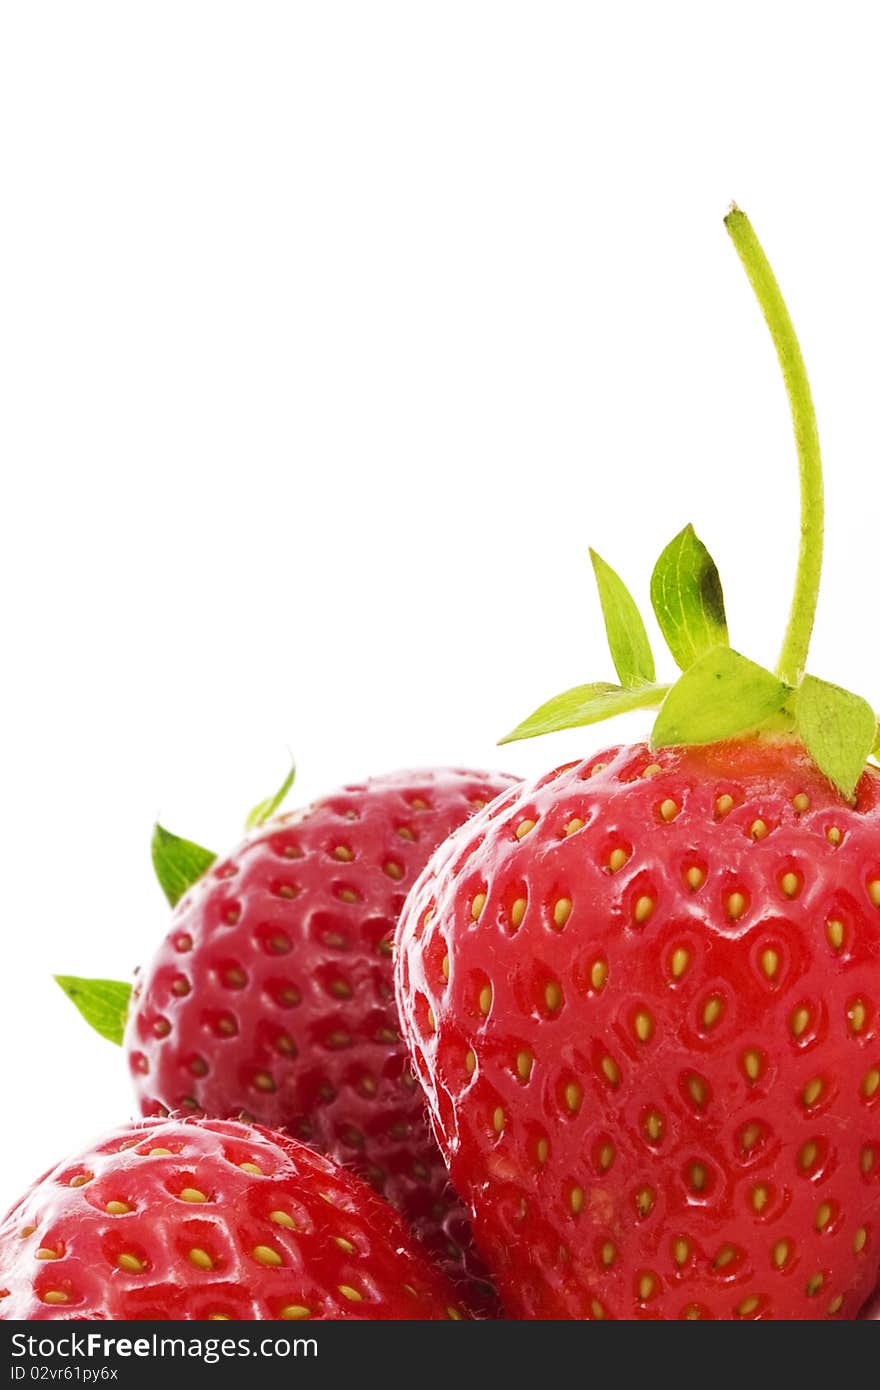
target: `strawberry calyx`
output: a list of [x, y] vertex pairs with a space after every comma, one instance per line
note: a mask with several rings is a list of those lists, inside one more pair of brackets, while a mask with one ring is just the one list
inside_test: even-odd
[[256, 804], [247, 815], [245, 822], [246, 829], [255, 829], [263, 825], [280, 807], [293, 787], [296, 775], [296, 765], [292, 757], [290, 770], [276, 792]]
[[[54, 979], [85, 1021], [102, 1037], [118, 1046], [122, 1045], [133, 989], [131, 982], [55, 974]], [[213, 852], [194, 842], [175, 835], [157, 822], [154, 827], [151, 842], [151, 857], [157, 880], [170, 906], [174, 908], [191, 888], [215, 862], [217, 857]]]
[[172, 909], [216, 860], [216, 854], [196, 843], [177, 836], [157, 822], [154, 827], [151, 843], [151, 855], [156, 878]]
[[[104, 1039], [121, 1046], [133, 990], [131, 982], [56, 974], [53, 978], [87, 1023]], [[200, 844], [176, 835], [156, 821], [151, 841], [151, 856], [156, 878], [170, 906], [174, 908], [216, 861], [217, 855]], [[292, 760], [290, 770], [275, 793], [257, 803], [247, 815], [245, 825], [247, 829], [259, 829], [280, 807], [294, 784], [296, 768]]]
[[685, 526], [663, 550], [654, 568], [650, 586], [651, 605], [667, 647], [682, 674], [672, 683], [658, 683], [649, 639], [637, 605], [619, 575], [594, 552], [590, 550], [609, 647], [619, 683], [597, 682], [575, 686], [541, 705], [499, 742], [505, 743], [596, 723], [634, 709], [657, 709], [651, 736], [651, 747], [710, 744], [735, 738], [797, 736], [814, 762], [845, 799], [851, 800], [869, 755], [880, 753], [877, 718], [869, 702], [844, 688], [805, 673], [820, 584], [823, 548], [824, 510], [821, 453], [810, 386], [797, 337], [775, 276], [746, 215], [733, 204], [724, 223], [755, 293], [776, 349], [790, 406], [799, 463], [801, 536], [795, 586], [786, 632], [775, 671], [769, 671], [730, 646], [721, 582], [715, 563], [691, 525]]
[[85, 1020], [99, 1035], [118, 1046], [122, 1044], [132, 990], [131, 983], [104, 979], [90, 979], [71, 976], [55, 975], [54, 979]]

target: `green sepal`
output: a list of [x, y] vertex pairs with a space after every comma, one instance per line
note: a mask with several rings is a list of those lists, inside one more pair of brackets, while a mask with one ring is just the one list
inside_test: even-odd
[[105, 1039], [117, 1045], [122, 1045], [132, 987], [130, 983], [103, 979], [92, 979], [55, 975], [53, 978], [90, 1026]]
[[152, 861], [158, 881], [170, 905], [174, 907], [183, 896], [202, 876], [217, 857], [214, 853], [193, 842], [181, 838], [155, 823], [151, 845]]
[[595, 575], [612, 660], [622, 686], [630, 688], [655, 682], [655, 665], [648, 637], [636, 603], [623, 582], [612, 568], [591, 548], [590, 555]]
[[294, 784], [296, 773], [296, 764], [292, 762], [291, 767], [284, 781], [274, 795], [263, 800], [253, 807], [246, 818], [245, 825], [248, 830], [262, 825], [280, 807]]
[[720, 646], [708, 652], [684, 673], [668, 693], [655, 722], [651, 737], [652, 746], [713, 743], [757, 729], [781, 709], [790, 693], [789, 688], [771, 673], [728, 647]]
[[500, 745], [550, 733], [597, 723], [635, 709], [657, 707], [661, 704], [669, 689], [666, 685], [644, 685], [629, 689], [611, 684], [599, 682], [572, 688], [544, 703], [510, 733], [499, 741]]
[[722, 588], [718, 571], [707, 549], [689, 523], [663, 550], [653, 570], [650, 588], [652, 605], [664, 638], [677, 665], [684, 671], [688, 670], [698, 659], [717, 646], [727, 646], [729, 642]]
[[877, 720], [872, 708], [863, 698], [835, 685], [806, 674], [798, 687], [795, 714], [798, 732], [808, 752], [819, 768], [847, 799], [851, 799], [877, 739]]

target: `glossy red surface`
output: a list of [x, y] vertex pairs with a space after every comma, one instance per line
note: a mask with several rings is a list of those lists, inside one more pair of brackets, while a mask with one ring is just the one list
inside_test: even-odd
[[290, 1138], [241, 1123], [191, 1120], [149, 1120], [122, 1126], [91, 1149], [64, 1162], [39, 1181], [10, 1212], [0, 1227], [0, 1316], [4, 1319], [236, 1319], [339, 1320], [441, 1319], [460, 1316], [452, 1287], [427, 1261], [397, 1215], [360, 1180]]
[[404, 1023], [457, 1189], [475, 1211], [475, 1235], [511, 1315], [535, 1318], [854, 1318], [876, 1284], [880, 1245], [880, 773], [865, 772], [854, 808], [845, 804], [797, 747], [752, 743], [691, 750], [616, 749], [557, 771], [498, 800], [435, 856], [410, 898], [399, 929], [397, 979]]
[[[339, 791], [304, 811], [279, 817], [248, 838], [232, 855], [218, 861], [177, 907], [164, 942], [139, 978], [126, 1038], [131, 1073], [143, 1113], [181, 1112], [245, 1117], [283, 1128], [357, 1171], [401, 1211], [434, 1255], [456, 1279], [486, 1277], [472, 1251], [467, 1218], [450, 1187], [402, 1041], [393, 992], [391, 940], [406, 893], [438, 844], [501, 791], [515, 784], [512, 777], [439, 769], [390, 775]], [[483, 1287], [468, 1289], [474, 1306], [492, 1307]]]

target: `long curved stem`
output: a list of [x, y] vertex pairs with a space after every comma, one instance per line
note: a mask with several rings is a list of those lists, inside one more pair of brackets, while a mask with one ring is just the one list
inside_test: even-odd
[[799, 463], [801, 516], [798, 567], [788, 623], [777, 666], [777, 675], [789, 685], [796, 686], [803, 674], [813, 627], [821, 577], [824, 525], [824, 498], [820, 447], [814, 408], [806, 369], [794, 328], [775, 276], [747, 216], [734, 206], [725, 219], [725, 225], [746, 272], [766, 320], [778, 357], [790, 406]]

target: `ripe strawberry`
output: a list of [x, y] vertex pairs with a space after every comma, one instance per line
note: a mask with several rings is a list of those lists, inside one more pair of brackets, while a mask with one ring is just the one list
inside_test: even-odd
[[122, 1126], [92, 1148], [54, 1168], [25, 1194], [0, 1225], [0, 1317], [17, 1320], [62, 1319], [413, 1320], [461, 1317], [451, 1286], [428, 1263], [394, 1212], [362, 1182], [290, 1137], [238, 1122], [185, 1120], [146, 1120]]
[[821, 465], [808, 382], [781, 294], [747, 220], [735, 210], [726, 221], [777, 343], [796, 427], [802, 482], [802, 546], [792, 614], [776, 675], [730, 650], [718, 571], [689, 526], [666, 548], [655, 568], [650, 593], [659, 625], [683, 674], [673, 686], [657, 685], [648, 637], [632, 598], [614, 571], [593, 555], [610, 647], [620, 683], [579, 686], [541, 707], [509, 737], [525, 737], [595, 722], [621, 710], [661, 706], [650, 741], [571, 763], [501, 798], [438, 852], [409, 897], [398, 931], [397, 985], [403, 1021], [453, 1181], [474, 1212], [475, 1236], [512, 1315], [535, 1318], [855, 1318], [878, 1281], [880, 1243], [880, 771], [864, 766], [877, 740], [877, 717], [860, 697], [803, 673], [818, 589], [822, 527]]
[[393, 991], [391, 939], [407, 890], [435, 847], [479, 808], [515, 783], [501, 775], [444, 770], [394, 774], [342, 789], [306, 810], [265, 820], [231, 855], [221, 859], [159, 831], [155, 847], [159, 872], [176, 906], [168, 935], [134, 989], [125, 1042], [134, 1083], [143, 1114], [202, 1113], [223, 1118], [239, 1116], [284, 1128], [335, 1159], [353, 1167], [397, 1207], [451, 1276], [469, 1280], [468, 1297], [486, 1312], [493, 1307], [483, 1268], [473, 1252], [465, 1212], [453, 1193], [402, 1043]]
[[880, 774], [865, 773], [855, 809], [845, 804], [798, 745], [754, 741], [653, 753], [644, 745], [607, 751], [503, 798], [439, 852], [411, 899], [401, 928], [400, 981], [408, 1028], [457, 1189], [474, 1204], [476, 1235], [510, 1311], [525, 1317], [853, 1317], [873, 1287], [880, 1258], [880, 1021], [877, 990], [880, 936]]

